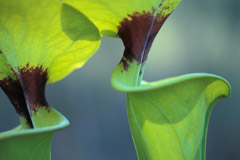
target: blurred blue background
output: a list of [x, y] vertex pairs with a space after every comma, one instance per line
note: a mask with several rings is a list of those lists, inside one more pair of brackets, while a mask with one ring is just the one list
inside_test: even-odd
[[[157, 36], [150, 53], [144, 77], [145, 80], [152, 81], [179, 75], [196, 72], [204, 72], [216, 74], [223, 77], [229, 81], [232, 87], [232, 93], [230, 97], [219, 102], [215, 107], [212, 113], [209, 126], [207, 144], [207, 160], [240, 160], [240, 154], [239, 150], [240, 142], [240, 89], [239, 85], [240, 79], [240, 0], [183, 0], [166, 22]], [[82, 69], [75, 71], [63, 80], [54, 84], [48, 84], [46, 91], [47, 101], [70, 120], [71, 126], [67, 129], [56, 133], [52, 147], [52, 160], [137, 160], [128, 124], [125, 100], [125, 95], [114, 90], [110, 84], [110, 77], [113, 70], [122, 57], [123, 49], [122, 43], [119, 39], [107, 38], [103, 38], [100, 49], [87, 63]], [[18, 124], [18, 119], [13, 108], [4, 94], [0, 90], [0, 132], [5, 131], [12, 128]]]

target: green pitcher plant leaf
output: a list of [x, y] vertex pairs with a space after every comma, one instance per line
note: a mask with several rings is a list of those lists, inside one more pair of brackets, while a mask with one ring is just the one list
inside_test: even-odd
[[88, 17], [99, 29], [102, 36], [117, 37], [121, 38], [125, 47], [124, 55], [121, 61], [121, 71], [132, 70], [131, 76], [135, 78], [128, 79], [128, 83], [134, 86], [141, 85], [141, 81], [144, 70], [145, 64], [145, 60], [147, 59], [148, 53], [154, 39], [162, 25], [178, 4], [181, 0], [120, 0], [116, 1], [108, 0], [65, 0], [64, 2], [72, 6], [80, 11]]
[[[0, 1], [0, 48], [12, 69], [15, 73], [21, 84], [26, 98], [26, 102], [32, 115], [33, 123], [33, 127], [41, 127], [40, 123], [34, 121], [35, 117], [41, 113], [36, 114], [39, 108], [45, 107], [47, 112], [49, 107], [46, 101], [44, 94], [45, 84], [57, 81], [63, 78], [73, 70], [82, 66], [93, 54], [98, 49], [100, 42], [100, 35], [98, 30], [91, 21], [79, 12], [70, 7], [62, 6], [62, 2], [55, 0], [44, 1], [30, 0], [20, 2], [16, 0], [12, 0], [10, 1]], [[84, 32], [84, 30], [88, 30], [90, 28], [92, 32]], [[63, 16], [61, 11], [63, 8], [65, 12]], [[76, 34], [72, 34], [73, 30]]]
[[207, 131], [210, 114], [216, 102], [225, 97], [228, 97], [230, 92], [230, 86], [227, 81], [220, 77], [214, 75], [201, 73], [203, 74], [190, 74], [163, 80], [157, 82], [149, 83], [144, 82], [141, 87], [130, 87], [127, 91], [127, 107], [129, 122], [133, 139], [136, 149], [139, 160], [151, 159], [158, 160], [174, 159], [181, 160], [205, 160], [205, 152]]
[[[172, 11], [177, 5], [181, 0], [120, 0], [116, 1], [108, 0], [64, 0], [64, 3], [66, 3], [81, 11], [83, 13], [98, 27], [102, 36], [106, 36], [117, 37], [118, 35], [120, 25], [123, 21], [132, 20], [136, 20], [136, 17], [140, 18], [139, 20], [140, 24], [135, 25], [142, 25], [143, 29], [147, 29], [142, 22], [140, 22], [141, 18], [146, 18], [154, 22], [156, 17], [157, 20], [160, 20], [160, 16], [164, 17], [169, 15]], [[145, 24], [148, 25], [150, 24]]]
[[223, 97], [228, 97], [230, 93], [230, 86], [228, 82], [222, 78], [215, 75], [202, 73], [200, 74], [190, 74], [149, 83], [142, 80], [145, 64], [153, 41], [163, 24], [181, 0], [120, 0], [116, 1], [108, 0], [65, 0], [64, 2], [83, 13], [97, 26], [100, 31], [101, 36], [113, 37], [117, 37], [121, 38], [125, 47], [123, 58], [114, 70], [111, 79], [112, 86], [118, 91], [126, 93], [127, 97], [127, 108], [130, 127], [138, 158], [141, 160], [164, 160], [168, 159], [173, 160], [205, 160], [205, 151], [207, 131], [209, 117], [215, 103]]
[[[9, 131], [4, 132], [0, 134], [0, 159], [9, 160], [21, 159], [22, 160], [50, 160], [51, 158], [51, 145], [53, 136], [56, 131], [64, 128], [68, 126], [69, 124], [68, 120], [53, 108], [49, 108], [49, 114], [51, 115], [51, 119], [47, 119], [43, 122], [45, 127], [39, 128], [29, 129], [25, 129], [20, 126], [17, 127]], [[45, 109], [40, 108], [38, 112], [42, 112], [42, 113], [46, 114]]]
[[67, 127], [69, 124], [68, 120], [47, 103], [45, 96], [45, 84], [52, 83], [60, 80], [66, 76], [75, 69], [82, 67], [86, 62], [96, 51], [100, 44], [100, 33], [96, 26], [84, 15], [77, 10], [69, 6], [65, 5], [59, 0], [37, 1], [39, 0], [25, 0], [20, 2], [17, 0], [6, 1], [0, 0], [0, 44], [0, 86], [8, 96], [14, 106], [20, 117], [20, 126], [12, 130], [0, 134], [0, 159], [7, 159], [11, 160], [15, 159], [34, 160], [50, 159], [50, 150], [52, 137], [55, 131]]
[[22, 88], [14, 72], [8, 63], [2, 52], [0, 50], [0, 86], [9, 98], [13, 105], [15, 109], [19, 116], [19, 120], [22, 128], [31, 128], [33, 127], [31, 119], [28, 111], [26, 102], [24, 96]]
[[[16, 0], [11, 0], [10, 2], [6, 1], [1, 1], [0, 16], [0, 35], [1, 33], [0, 42], [1, 46], [0, 47], [15, 72], [19, 73], [22, 68], [30, 69], [31, 68], [42, 67], [42, 70], [47, 70], [48, 74], [48, 83], [57, 81], [61, 79], [71, 72], [74, 69], [81, 67], [94, 52], [98, 49], [100, 42], [99, 34], [97, 29], [93, 29], [87, 34], [81, 31], [83, 30], [87, 30], [89, 26], [93, 25], [90, 21], [78, 12], [74, 12], [74, 10], [68, 10], [68, 16], [61, 17], [61, 10], [62, 4], [56, 0], [43, 1], [31, 0], [27, 0], [20, 3]], [[74, 38], [67, 35], [62, 30], [62, 25], [64, 26], [63, 29], [68, 30], [75, 29], [78, 33]], [[69, 22], [69, 18], [75, 23], [69, 25], [69, 28], [66, 27]], [[76, 15], [73, 17], [66, 17], [74, 14]], [[78, 18], [76, 22], [74, 18]]]

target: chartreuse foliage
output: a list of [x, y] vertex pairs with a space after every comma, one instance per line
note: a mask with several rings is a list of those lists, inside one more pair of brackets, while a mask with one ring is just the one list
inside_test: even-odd
[[13, 71], [9, 65], [6, 59], [2, 53], [1, 51], [0, 53], [0, 86], [5, 92], [9, 97], [19, 116], [19, 120], [22, 127], [23, 128], [31, 128], [32, 126], [32, 124], [28, 112], [22, 89], [20, 85], [20, 83], [18, 83], [17, 78]]
[[[139, 76], [139, 73], [143, 73], [145, 64], [144, 61], [147, 57], [148, 52], [155, 37], [159, 29], [165, 20], [171, 13], [180, 1], [181, 0], [120, 0], [116, 1], [110, 0], [64, 0], [65, 3], [72, 6], [80, 11], [88, 17], [100, 30], [101, 36], [114, 37], [119, 37], [122, 39], [125, 46], [125, 54], [122, 60], [124, 65], [124, 69], [132, 70], [131, 74], [126, 72], [122, 74], [129, 74], [130, 78], [128, 79], [128, 83], [134, 86], [137, 84], [141, 84], [141, 76]], [[118, 70], [122, 70], [122, 66], [117, 66]]]
[[[0, 134], [0, 159], [11, 160], [20, 159], [25, 160], [32, 159], [37, 160], [50, 159], [50, 148], [53, 135], [55, 131], [66, 127], [70, 124], [67, 119], [48, 104], [45, 98], [45, 87], [46, 83], [55, 82], [63, 78], [72, 71], [82, 66], [93, 54], [98, 49], [100, 42], [100, 35], [98, 30], [92, 22], [85, 16], [71, 7], [67, 6], [62, 6], [62, 2], [55, 0], [40, 1], [38, 0], [23, 0], [25, 1], [12, 0], [8, 1], [0, 0], [0, 70], [0, 85], [8, 96], [17, 111], [20, 118], [20, 126], [12, 130]], [[64, 15], [61, 17], [61, 10], [64, 10]]]
[[163, 160], [167, 159], [176, 160], [174, 159], [183, 160], [201, 160], [205, 159], [205, 152], [207, 129], [210, 114], [216, 102], [222, 98], [229, 96], [230, 88], [228, 82], [217, 76], [209, 74], [191, 74], [182, 76], [151, 83], [143, 83], [141, 88], [130, 88], [127, 92], [127, 99], [129, 122], [133, 138], [139, 159], [158, 159]]
[[207, 129], [210, 114], [215, 103], [222, 98], [228, 96], [230, 92], [230, 86], [227, 81], [222, 78], [215, 75], [207, 74], [190, 74], [150, 83], [142, 82], [144, 68], [149, 50], [156, 35], [164, 22], [181, 0], [120, 0], [116, 1], [110, 0], [64, 0], [65, 3], [76, 8], [88, 17], [99, 29], [102, 36], [119, 37], [121, 38], [125, 47], [124, 54], [122, 59], [113, 72], [111, 80], [112, 86], [117, 90], [121, 92], [125, 92], [127, 96], [127, 108], [130, 127], [137, 154], [140, 160], [201, 160], [205, 159], [205, 152]]
[[[64, 128], [68, 126], [69, 124], [68, 120], [62, 115], [54, 109], [52, 107], [49, 113], [51, 117], [51, 118], [45, 120], [41, 120], [41, 121], [45, 125], [41, 128], [28, 129], [24, 129], [20, 126], [14, 129], [0, 134], [0, 159], [9, 160], [21, 159], [22, 160], [50, 160], [51, 158], [51, 144], [53, 136], [56, 131]], [[44, 112], [44, 114], [46, 114], [45, 109], [39, 109], [43, 111], [38, 111], [40, 112]]]

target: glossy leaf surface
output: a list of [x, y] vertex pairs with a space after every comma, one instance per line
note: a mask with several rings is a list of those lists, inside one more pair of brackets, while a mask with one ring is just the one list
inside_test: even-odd
[[33, 128], [30, 116], [28, 111], [26, 102], [25, 100], [23, 91], [19, 81], [18, 80], [15, 73], [14, 72], [11, 67], [8, 63], [5, 57], [1, 51], [0, 54], [0, 86], [9, 98], [15, 109], [18, 114], [20, 123], [22, 128]]
[[130, 1], [122, 0], [117, 1], [107, 0], [66, 0], [64, 2], [72, 6], [88, 16], [99, 29], [102, 36], [117, 37], [122, 39], [125, 49], [122, 59], [113, 72], [111, 79], [112, 85], [116, 90], [127, 93], [127, 107], [130, 126], [137, 154], [140, 160], [148, 160], [152, 159], [157, 160], [194, 160], [201, 160], [205, 159], [205, 147], [208, 122], [211, 111], [215, 103], [220, 99], [229, 95], [230, 91], [230, 87], [227, 81], [220, 77], [209, 74], [191, 74], [151, 83], [142, 82], [143, 73], [149, 51], [153, 41], [158, 32], [165, 21], [181, 0], [128, 0]]
[[163, 16], [170, 14], [180, 1], [181, 0], [120, 0], [116, 1], [108, 0], [65, 0], [64, 2], [70, 5], [79, 10], [92, 20], [94, 24], [98, 27], [101, 33], [101, 35], [106, 36], [116, 37], [118, 33], [118, 29], [117, 27], [119, 26], [121, 21], [125, 18], [131, 19], [131, 15], [135, 13], [139, 13], [148, 12], [152, 14], [155, 14], [159, 13]]
[[100, 42], [100, 35], [98, 30], [92, 22], [85, 16], [70, 6], [64, 5], [60, 1], [56, 0], [41, 1], [35, 0], [26, 0], [19, 2], [18, 0], [4, 1], [0, 0], [0, 48], [1, 52], [0, 57], [0, 81], [4, 80], [1, 86], [13, 104], [19, 109], [24, 110], [28, 117], [29, 123], [31, 123], [31, 127], [25, 127], [26, 119], [22, 119], [20, 114], [21, 125], [17, 128], [0, 134], [0, 159], [12, 160], [19, 159], [28, 160], [32, 159], [37, 160], [51, 160], [51, 142], [55, 131], [67, 127], [69, 124], [68, 120], [47, 103], [45, 96], [45, 87], [46, 83], [55, 82], [63, 78], [75, 69], [81, 67], [93, 54], [98, 49]]
[[[32, 0], [27, 0], [20, 3], [16, 0], [9, 1], [0, 1], [0, 48], [6, 59], [8, 68], [10, 68], [9, 73], [13, 72], [13, 73], [17, 79], [17, 83], [20, 83], [22, 89], [29, 109], [32, 114], [36, 114], [37, 110], [42, 107], [49, 108], [45, 98], [45, 87], [46, 83], [58, 81], [75, 69], [80, 67], [89, 59], [99, 46], [100, 42], [100, 37], [98, 29], [95, 26], [89, 19], [70, 6], [64, 5], [59, 1], [55, 0], [44, 1]], [[85, 31], [89, 29], [89, 33]], [[33, 122], [33, 125], [38, 123]]]
[[55, 110], [53, 109], [49, 110], [49, 112], [52, 116], [51, 115], [51, 119], [46, 119], [43, 128], [28, 129], [24, 129], [20, 126], [12, 130], [6, 132], [0, 133], [0, 159], [9, 160], [21, 159], [24, 160], [50, 160], [51, 158], [51, 145], [53, 136], [55, 131], [62, 129], [68, 126], [69, 124], [68, 120]]
[[[0, 48], [16, 73], [19, 73], [19, 69], [24, 68], [38, 67], [42, 66], [43, 70], [47, 70], [48, 74], [48, 82], [54, 82], [63, 78], [73, 70], [82, 66], [91, 56], [95, 52], [99, 46], [100, 42], [99, 34], [96, 28], [85, 34], [82, 30], [88, 30], [89, 26], [95, 27], [87, 18], [83, 17], [80, 13], [68, 8], [66, 9], [68, 13], [61, 18], [61, 11], [62, 3], [56, 0], [41, 1], [35, 0], [23, 0], [20, 4], [18, 0], [12, 0], [10, 1], [0, 1]], [[65, 30], [70, 30], [66, 26], [74, 28], [77, 33], [75, 37], [68, 37], [62, 30], [62, 24]], [[73, 24], [70, 24], [68, 19], [72, 20]]]
[[121, 38], [125, 47], [124, 55], [117, 70], [123, 72], [128, 70], [132, 70], [131, 75], [134, 78], [128, 79], [132, 86], [137, 86], [141, 85], [142, 76], [144, 71], [145, 65], [146, 60], [153, 41], [155, 37], [165, 21], [175, 8], [179, 4], [180, 0], [123, 0], [116, 1], [108, 0], [67, 0], [63, 2], [72, 6], [80, 11], [88, 17], [99, 29], [102, 36], [117, 37]]
[[205, 151], [207, 131], [208, 123], [211, 112], [216, 102], [222, 98], [227, 97], [230, 93], [230, 86], [225, 80], [218, 76], [207, 74], [190, 74], [182, 76], [151, 83], [144, 82], [141, 88], [129, 88], [127, 92], [127, 107], [130, 126], [137, 153], [139, 160], [151, 159], [162, 160], [168, 159], [189, 160], [205, 160]]

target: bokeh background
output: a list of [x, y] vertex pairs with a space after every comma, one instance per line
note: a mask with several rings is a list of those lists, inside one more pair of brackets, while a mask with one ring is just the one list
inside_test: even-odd
[[[205, 72], [220, 75], [229, 81], [232, 87], [232, 93], [230, 97], [219, 102], [215, 107], [212, 113], [209, 126], [207, 144], [207, 160], [240, 160], [240, 152], [239, 148], [240, 144], [240, 68], [240, 0], [183, 0], [166, 22], [159, 33], [150, 52], [144, 78], [145, 80], [152, 81], [179, 75], [196, 72]], [[58, 110], [70, 120], [71, 126], [67, 129], [56, 133], [52, 147], [52, 160], [137, 160], [128, 124], [125, 100], [125, 94], [116, 92], [111, 86], [110, 81], [111, 73], [116, 65], [120, 60], [122, 56], [123, 48], [122, 42], [118, 39], [108, 38], [103, 38], [100, 49], [87, 63], [82, 69], [75, 71], [63, 80], [54, 84], [48, 84], [46, 91], [46, 95], [49, 103]], [[0, 90], [0, 132], [5, 131], [12, 128], [18, 124], [18, 119], [13, 108], [4, 94]]]

